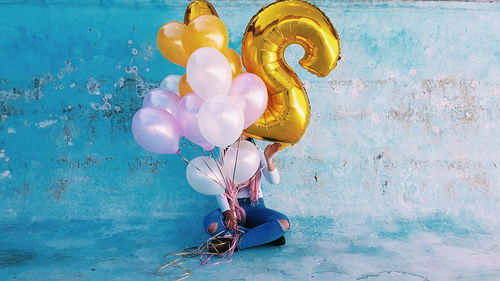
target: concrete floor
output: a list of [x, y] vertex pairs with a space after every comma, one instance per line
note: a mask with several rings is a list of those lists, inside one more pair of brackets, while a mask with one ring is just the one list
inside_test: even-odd
[[[291, 220], [297, 227], [287, 234], [287, 245], [279, 247], [267, 246], [236, 252], [231, 262], [198, 268], [188, 280], [402, 280], [500, 280], [500, 237], [494, 234], [469, 232], [458, 228], [431, 228], [421, 224], [412, 224], [404, 229], [380, 231], [368, 226], [353, 226], [348, 230], [324, 224], [321, 230], [313, 228], [318, 222], [311, 218]], [[154, 221], [130, 220], [126, 221], [59, 221], [22, 224], [2, 223], [0, 229], [0, 280], [134, 280], [175, 280], [174, 275], [160, 276], [154, 274], [155, 270], [162, 265], [163, 254], [200, 244], [207, 238], [195, 222], [189, 223], [185, 220], [160, 220]], [[200, 264], [196, 261], [187, 262], [187, 267], [194, 269]]]

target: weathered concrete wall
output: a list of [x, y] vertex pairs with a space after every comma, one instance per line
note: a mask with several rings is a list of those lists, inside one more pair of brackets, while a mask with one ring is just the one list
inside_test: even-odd
[[[302, 51], [293, 45], [287, 52], [287, 57], [307, 86], [312, 108], [312, 120], [306, 135], [298, 145], [282, 152], [277, 161], [282, 173], [280, 186], [265, 188], [268, 204], [294, 217], [315, 217], [317, 223], [349, 225], [383, 222], [398, 231], [415, 224], [431, 228], [464, 228], [480, 229], [499, 226], [498, 211], [500, 204], [500, 51], [500, 3], [417, 2], [339, 2], [315, 1], [332, 20], [342, 38], [342, 59], [337, 68], [326, 78], [320, 79], [299, 68], [297, 62]], [[31, 220], [154, 217], [168, 218], [186, 214], [198, 219], [215, 205], [215, 201], [192, 191], [185, 180], [183, 162], [175, 156], [155, 155], [142, 150], [133, 140], [130, 129], [131, 118], [141, 104], [141, 97], [168, 74], [182, 74], [184, 70], [164, 60], [156, 49], [155, 37], [158, 28], [165, 22], [182, 19], [186, 1], [89, 1], [84, 5], [73, 1], [31, 0], [18, 5], [10, 1], [0, 1], [0, 24], [2, 31], [0, 46], [0, 220]], [[231, 47], [239, 49], [244, 28], [251, 17], [266, 1], [212, 1], [229, 29]]]

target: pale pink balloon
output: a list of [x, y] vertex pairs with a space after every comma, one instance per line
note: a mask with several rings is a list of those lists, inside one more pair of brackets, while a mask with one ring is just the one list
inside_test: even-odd
[[232, 74], [230, 65], [226, 57], [216, 49], [208, 47], [202, 47], [193, 52], [189, 58], [187, 63], [186, 70], [187, 80], [192, 89], [199, 95], [205, 99], [219, 95], [226, 95], [231, 86]]
[[151, 107], [146, 107], [137, 111], [134, 116], [132, 122], [132, 132], [134, 137], [138, 144], [148, 151], [156, 153], [171, 154], [175, 153], [179, 150], [180, 130], [174, 117], [166, 111], [162, 109]]
[[171, 114], [175, 116], [175, 110], [181, 98], [177, 94], [167, 90], [159, 88], [152, 90], [144, 96], [143, 103], [143, 107], [152, 107], [159, 108], [165, 110]]
[[203, 136], [210, 144], [223, 148], [230, 145], [239, 138], [243, 130], [244, 122], [244, 115], [240, 105], [233, 97], [225, 95], [219, 95], [206, 100], [200, 108], [198, 120], [199, 129]]
[[177, 106], [176, 113], [176, 119], [182, 134], [184, 136], [189, 140], [207, 150], [211, 150], [214, 146], [208, 143], [202, 135], [198, 126], [198, 114], [201, 106], [204, 102], [204, 99], [194, 93], [189, 93], [182, 98]]
[[268, 101], [268, 94], [266, 86], [262, 79], [256, 75], [251, 73], [244, 73], [237, 76], [233, 81], [228, 95], [229, 95], [235, 98], [239, 101], [244, 112], [244, 120], [245, 118], [244, 128], [248, 127], [260, 118], [266, 109]]

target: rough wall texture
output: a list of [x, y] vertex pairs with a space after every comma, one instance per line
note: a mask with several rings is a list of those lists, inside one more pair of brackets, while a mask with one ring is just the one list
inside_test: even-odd
[[[264, 189], [269, 204], [299, 220], [313, 216], [318, 224], [356, 225], [382, 223], [400, 232], [414, 224], [419, 227], [476, 230], [500, 226], [498, 215], [500, 204], [500, 34], [500, 3], [417, 2], [339, 2], [315, 1], [332, 20], [342, 39], [342, 59], [337, 68], [326, 78], [320, 79], [301, 69], [297, 63], [302, 53], [300, 48], [291, 46], [286, 56], [306, 85], [312, 106], [312, 118], [308, 131], [299, 144], [282, 152], [277, 162], [282, 174], [281, 185]], [[141, 105], [141, 97], [168, 74], [182, 74], [184, 70], [166, 61], [155, 48], [156, 31], [165, 22], [182, 19], [186, 1], [86, 1], [86, 5], [73, 1], [31, 1], [15, 4], [11, 1], [0, 1], [0, 25], [3, 29], [0, 46], [0, 220], [32, 220], [194, 216], [198, 218], [215, 206], [215, 201], [190, 189], [184, 177], [185, 165], [177, 156], [148, 154], [134, 142], [130, 131], [131, 117]], [[229, 30], [231, 47], [239, 50], [245, 25], [265, 1], [212, 1]]]

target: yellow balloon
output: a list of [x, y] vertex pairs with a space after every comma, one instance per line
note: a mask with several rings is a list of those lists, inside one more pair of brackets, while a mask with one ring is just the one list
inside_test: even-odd
[[186, 9], [184, 17], [184, 22], [186, 25], [188, 24], [196, 18], [202, 15], [211, 15], [218, 16], [218, 15], [213, 5], [206, 1], [202, 0], [197, 0], [191, 2]]
[[188, 57], [183, 46], [182, 40], [182, 36], [185, 34], [187, 27], [185, 24], [178, 22], [169, 22], [161, 27], [157, 35], [157, 44], [160, 51], [163, 56], [170, 61], [174, 63], [186, 67]]
[[300, 44], [305, 50], [305, 56], [299, 61], [300, 65], [310, 72], [320, 77], [326, 76], [331, 70], [335, 68], [340, 54], [340, 42], [338, 34], [328, 18], [323, 12], [313, 5], [304, 1], [286, 0], [273, 3], [263, 8], [252, 18], [245, 31], [242, 46], [242, 59], [247, 71], [258, 75], [266, 84], [269, 96], [267, 109], [260, 119], [244, 131], [248, 135], [258, 139], [294, 144], [298, 142], [304, 134], [310, 120], [310, 104], [305, 90], [297, 75], [284, 59], [284, 50], [291, 44]]
[[181, 97], [182, 97], [189, 93], [194, 92], [187, 81], [187, 76], [185, 75], [183, 75], [180, 80], [179, 85], [179, 93]]
[[226, 51], [228, 43], [228, 33], [224, 24], [217, 16], [211, 15], [203, 15], [196, 18], [188, 24], [185, 35], [182, 38], [182, 43], [189, 57], [196, 49], [203, 47], [211, 47], [216, 49], [223, 53]]
[[230, 48], [228, 48], [224, 54], [228, 60], [229, 63], [231, 68], [233, 78], [242, 73], [242, 62], [240, 57], [238, 53], [234, 50]]

